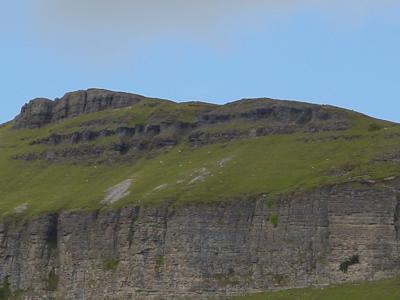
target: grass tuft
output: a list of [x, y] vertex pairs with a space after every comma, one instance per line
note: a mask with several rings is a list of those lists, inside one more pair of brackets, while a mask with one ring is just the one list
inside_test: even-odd
[[47, 289], [50, 291], [56, 291], [58, 287], [59, 280], [59, 276], [56, 273], [54, 269], [49, 273], [48, 278], [47, 285]]
[[359, 263], [359, 255], [353, 255], [345, 260], [345, 261], [340, 264], [339, 269], [341, 271], [344, 273], [346, 273], [348, 272], [348, 268], [353, 265]]
[[106, 271], [115, 271], [117, 268], [119, 264], [119, 260], [115, 259], [105, 259], [103, 263], [103, 269]]
[[275, 213], [273, 213], [270, 218], [270, 221], [274, 228], [276, 228], [278, 226], [279, 220], [279, 215]]

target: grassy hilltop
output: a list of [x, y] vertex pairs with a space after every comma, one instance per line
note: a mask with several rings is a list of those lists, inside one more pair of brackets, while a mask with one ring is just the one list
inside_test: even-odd
[[[124, 108], [112, 109], [80, 115], [48, 124], [42, 127], [15, 129], [13, 121], [0, 127], [0, 215], [5, 216], [23, 215], [32, 216], [39, 213], [64, 209], [90, 209], [121, 206], [131, 203], [147, 205], [168, 201], [176, 205], [198, 202], [221, 201], [266, 196], [271, 202], [280, 194], [306, 191], [320, 186], [348, 182], [378, 184], [400, 174], [400, 127], [392, 123], [371, 118], [357, 113], [328, 106], [315, 106], [303, 108], [303, 104], [265, 100], [245, 100], [222, 106], [200, 103], [177, 103], [148, 98], [137, 104]], [[296, 126], [275, 129], [264, 115], [254, 118], [247, 112], [264, 105], [296, 107], [295, 111], [317, 109], [323, 113], [337, 115], [348, 123], [347, 128], [335, 129], [311, 130], [309, 125], [297, 131]], [[73, 143], [63, 140], [52, 143], [51, 138], [56, 134], [58, 138], [78, 132], [110, 132], [122, 127], [130, 128], [142, 124], [194, 124], [200, 128], [175, 131], [169, 127], [150, 137], [140, 137], [140, 145], [132, 144], [129, 136], [109, 134]], [[103, 201], [109, 189], [129, 179], [132, 183], [121, 199], [111, 204]], [[199, 115], [216, 114], [215, 122], [204, 116], [205, 124], [199, 123]], [[198, 142], [187, 139], [197, 129], [195, 136], [208, 137]], [[316, 127], [325, 125], [323, 117]], [[166, 141], [173, 141], [171, 145], [166, 145]], [[158, 139], [160, 144], [153, 144]]]

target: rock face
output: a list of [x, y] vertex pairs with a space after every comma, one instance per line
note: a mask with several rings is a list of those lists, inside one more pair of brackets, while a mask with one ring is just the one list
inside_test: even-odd
[[37, 128], [42, 127], [50, 123], [80, 115], [81, 114], [101, 111], [106, 109], [127, 107], [135, 104], [145, 98], [142, 96], [125, 93], [120, 93], [97, 89], [90, 89], [86, 91], [80, 91], [68, 93], [60, 99], [52, 100], [41, 98], [35, 99], [31, 101], [23, 107], [20, 114], [15, 120], [14, 128]]
[[[352, 183], [317, 188], [312, 192], [287, 195], [273, 201], [268, 194], [251, 196], [252, 200], [238, 199], [216, 202], [217, 195], [208, 195], [203, 204], [182, 201], [173, 203], [160, 197], [159, 205], [127, 206], [118, 209], [104, 208], [131, 193], [129, 189], [136, 182], [134, 173], [131, 178], [107, 190], [106, 197], [96, 211], [61, 211], [42, 215], [26, 220], [31, 204], [28, 200], [14, 208], [12, 215], [3, 214], [0, 220], [0, 295], [14, 294], [26, 299], [96, 300], [101, 299], [213, 299], [271, 290], [371, 279], [400, 275], [400, 182], [393, 176], [380, 180], [348, 178]], [[48, 130], [38, 130], [30, 136], [20, 136], [3, 147], [10, 153], [6, 160], [46, 161], [35, 165], [45, 168], [57, 163], [97, 168], [97, 164], [119, 167], [115, 162], [133, 165], [140, 159], [154, 159], [156, 165], [163, 163], [156, 156], [183, 145], [187, 152], [212, 143], [219, 143], [222, 149], [233, 139], [252, 139], [260, 136], [305, 133], [294, 137], [306, 142], [318, 139], [322, 142], [343, 139], [349, 142], [361, 138], [358, 132], [341, 136], [337, 132], [351, 128], [353, 122], [347, 111], [332, 107], [268, 99], [246, 99], [222, 105], [160, 101], [137, 95], [92, 89], [70, 93], [57, 100], [36, 99], [25, 105], [7, 133], [11, 136], [20, 129], [48, 126]], [[135, 106], [131, 109], [118, 110], [109, 115], [105, 113], [56, 126], [50, 124], [84, 114]], [[203, 180], [208, 173], [207, 168], [196, 169], [187, 186]], [[394, 148], [375, 159], [382, 161], [398, 161], [398, 149]], [[351, 164], [328, 170], [339, 177], [353, 170]], [[221, 168], [232, 158], [226, 156], [221, 160], [215, 161]], [[164, 183], [151, 191], [160, 191], [170, 183]], [[328, 130], [331, 134], [310, 134]], [[367, 146], [373, 137], [368, 135]], [[16, 151], [20, 144], [23, 151]]]
[[[91, 89], [91, 90], [68, 93], [63, 98], [54, 100], [40, 99], [33, 100], [24, 106], [14, 121], [14, 129], [37, 128], [80, 115], [110, 109], [128, 107], [140, 103], [155, 110], [160, 107], [160, 112], [139, 117], [136, 125], [133, 120], [101, 118], [89, 121], [74, 128], [76, 131], [53, 131], [50, 135], [31, 141], [29, 145], [44, 145], [44, 150], [30, 152], [13, 158], [25, 160], [44, 160], [54, 162], [67, 161], [101, 163], [105, 161], [128, 160], [132, 157], [137, 158], [149, 152], [172, 147], [181, 142], [188, 143], [194, 147], [221, 142], [227, 142], [235, 139], [300, 132], [341, 131], [352, 127], [345, 111], [335, 108], [305, 103], [264, 99], [245, 99], [223, 105], [214, 105], [202, 103], [195, 105], [190, 109], [182, 110], [181, 104], [165, 100], [149, 101], [149, 99], [138, 95]], [[186, 118], [173, 113], [181, 108], [182, 115], [189, 114]], [[105, 139], [112, 142], [100, 142]]]
[[[308, 130], [339, 130], [347, 128], [349, 126], [344, 115], [333, 110], [326, 110], [323, 106], [305, 103], [267, 99], [247, 99], [234, 102], [219, 106], [215, 105], [213, 109], [208, 109], [207, 112], [200, 112], [197, 117], [196, 125], [207, 125], [241, 119], [257, 121], [264, 120], [274, 127], [280, 129], [283, 133], [291, 127], [298, 126], [307, 126]], [[32, 100], [21, 109], [21, 113], [14, 119], [14, 128], [35, 128], [42, 127], [48, 124], [83, 114], [96, 112], [108, 109], [128, 107], [136, 104], [147, 99], [146, 97], [138, 95], [98, 89], [91, 89], [84, 91], [79, 91], [68, 93], [60, 99], [51, 100], [43, 98], [39, 98]], [[170, 104], [179, 105], [171, 101], [159, 100], [159, 103], [169, 102]], [[323, 127], [318, 129], [318, 125]]]
[[[273, 289], [300, 287], [315, 284], [337, 283], [352, 280], [377, 279], [398, 274], [400, 269], [400, 182], [391, 182], [390, 186], [382, 184], [369, 187], [345, 185], [321, 189], [309, 194], [288, 196], [272, 204], [263, 197], [254, 201], [234, 201], [226, 203], [177, 207], [166, 205], [158, 207], [127, 207], [116, 211], [78, 212], [68, 212], [46, 215], [24, 223], [3, 223], [0, 227], [0, 280], [8, 283], [11, 290], [22, 292], [26, 299], [202, 299], [228, 296]], [[338, 270], [353, 257], [358, 259]]]

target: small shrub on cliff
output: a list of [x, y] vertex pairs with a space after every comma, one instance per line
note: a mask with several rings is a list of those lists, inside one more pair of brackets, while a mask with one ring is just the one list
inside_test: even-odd
[[351, 265], [358, 264], [359, 262], [359, 255], [353, 255], [345, 260], [345, 261], [340, 264], [339, 269], [341, 271], [344, 273], [347, 273], [348, 269]]
[[268, 208], [272, 208], [274, 206], [275, 202], [275, 200], [273, 199], [268, 199], [267, 202], [267, 206]]
[[379, 131], [379, 130], [383, 129], [383, 126], [379, 124], [373, 123], [371, 123], [368, 128], [368, 131]]
[[222, 287], [229, 286], [233, 286], [237, 285], [241, 282], [240, 281], [237, 277], [236, 279], [234, 272], [229, 272], [227, 273], [219, 273], [214, 275], [214, 277], [217, 282], [218, 286]]
[[161, 267], [164, 263], [164, 256], [161, 255], [157, 257], [156, 260], [156, 267], [157, 269]]
[[278, 274], [274, 274], [272, 279], [274, 284], [279, 286], [283, 286], [287, 284], [289, 279], [287, 275]]
[[47, 289], [50, 291], [56, 291], [58, 286], [59, 281], [59, 277], [56, 273], [54, 269], [49, 273], [47, 285]]
[[7, 277], [4, 281], [3, 285], [0, 288], [0, 299], [5, 299], [3, 300], [9, 299], [12, 293], [11, 294], [10, 285]]
[[279, 219], [279, 215], [275, 213], [274, 212], [271, 216], [270, 220], [272, 225], [273, 225], [273, 226], [275, 229], [278, 225]]
[[117, 259], [106, 259], [103, 263], [103, 269], [106, 271], [115, 271], [117, 269], [119, 262]]

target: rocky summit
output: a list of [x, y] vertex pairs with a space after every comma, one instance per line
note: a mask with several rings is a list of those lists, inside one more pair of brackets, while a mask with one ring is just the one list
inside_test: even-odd
[[[82, 123], [73, 130], [52, 130], [49, 135], [31, 141], [30, 145], [45, 145], [49, 151], [25, 153], [21, 158], [28, 160], [52, 160], [75, 159], [89, 161], [117, 159], [120, 154], [124, 154], [124, 161], [128, 155], [177, 145], [182, 142], [191, 144], [192, 146], [231, 141], [240, 138], [294, 133], [299, 132], [337, 131], [348, 129], [351, 124], [344, 112], [334, 108], [296, 102], [280, 101], [269, 99], [256, 99], [236, 101], [222, 106], [200, 103], [176, 103], [171, 101], [148, 98], [136, 95], [93, 89], [69, 93], [63, 97], [54, 101], [40, 98], [33, 100], [24, 106], [13, 122], [13, 129], [33, 129], [55, 124], [74, 117], [81, 116]], [[118, 140], [114, 143], [104, 144], [100, 147], [95, 143], [87, 144], [105, 138]], [[73, 147], [58, 147], [56, 152], [54, 145], [77, 145]], [[104, 114], [92, 114], [102, 112]]]
[[55, 99], [54, 101], [44, 98], [38, 98], [31, 101], [22, 108], [21, 113], [15, 120], [14, 128], [38, 128], [54, 122], [80, 115], [86, 113], [96, 112], [108, 109], [127, 107], [135, 104], [142, 100], [145, 97], [126, 93], [120, 93], [97, 89], [90, 89], [86, 91], [80, 91], [68, 93], [60, 99]]
[[132, 94], [96, 89], [69, 93], [56, 100], [37, 98], [26, 104], [16, 118], [0, 127], [0, 299], [221, 299], [267, 291], [396, 277], [400, 272], [400, 125], [377, 119], [352, 111], [331, 106], [270, 99], [244, 99], [221, 105], [193, 101], [179, 103]]

